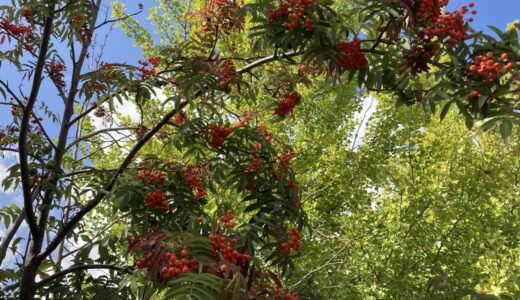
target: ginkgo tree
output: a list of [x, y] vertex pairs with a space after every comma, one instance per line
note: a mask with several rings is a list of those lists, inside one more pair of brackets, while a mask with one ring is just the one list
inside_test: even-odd
[[[113, 1], [17, 1], [2, 7], [0, 24], [1, 60], [22, 75], [19, 83], [0, 80], [1, 104], [11, 108], [12, 119], [0, 132], [1, 152], [16, 152], [18, 160], [3, 183], [4, 189], [19, 186], [23, 193], [23, 208], [4, 210], [9, 230], [1, 242], [0, 255], [2, 259], [10, 246], [16, 253], [21, 244], [12, 239], [25, 221], [29, 228], [26, 251], [20, 252], [21, 268], [1, 273], [6, 296], [32, 300], [36, 297], [65, 298], [77, 294], [92, 298], [251, 299], [298, 299], [298, 292], [284, 289], [282, 279], [293, 266], [293, 257], [303, 252], [301, 242], [308, 220], [301, 199], [301, 187], [291, 166], [297, 152], [289, 139], [280, 138], [269, 128], [292, 122], [301, 103], [307, 101], [297, 87], [318, 81], [321, 87], [352, 83], [351, 90], [358, 88], [377, 93], [391, 93], [400, 104], [419, 104], [432, 113], [440, 106], [442, 119], [455, 104], [469, 129], [477, 120], [485, 131], [498, 125], [503, 138], [508, 138], [518, 120], [518, 33], [515, 28], [505, 31], [492, 27], [497, 37], [472, 30], [470, 24], [478, 13], [472, 1], [455, 12], [444, 11], [448, 0], [339, 2], [307, 0], [237, 2], [232, 0], [182, 1], [160, 0], [150, 11], [154, 23], [162, 34], [159, 44], [134, 17], [145, 9], [139, 4], [135, 13], [127, 13], [125, 7]], [[144, 57], [136, 62], [95, 60], [95, 68], [88, 69], [86, 61], [96, 56], [96, 36], [115, 23], [143, 49]], [[91, 228], [108, 231], [113, 223], [107, 216], [116, 216], [125, 220], [111, 240], [97, 240]], [[105, 269], [113, 272], [109, 278], [90, 278], [86, 288], [82, 270]], [[139, 117], [137, 122], [121, 115], [117, 108], [132, 102]], [[95, 245], [106, 263], [90, 263], [89, 250]], [[55, 89], [57, 102], [41, 97], [42, 86]], [[99, 129], [93, 125], [96, 118], [112, 126]], [[73, 256], [75, 264], [64, 269], [63, 259]], [[106, 4], [111, 4], [111, 18], [101, 16]], [[85, 243], [75, 250], [67, 246], [81, 238]], [[48, 122], [56, 125], [55, 136], [48, 129]], [[99, 217], [101, 226], [88, 223]], [[123, 282], [117, 274], [129, 273]]]

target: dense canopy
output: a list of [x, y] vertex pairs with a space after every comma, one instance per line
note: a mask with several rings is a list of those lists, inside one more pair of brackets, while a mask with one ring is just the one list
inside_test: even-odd
[[[19, 193], [21, 201], [1, 205], [0, 299], [516, 299], [520, 297], [520, 97], [518, 22], [505, 28], [489, 27], [489, 31], [477, 31], [470, 26], [479, 15], [477, 2], [468, 2], [452, 12], [447, 7], [450, 0], [160, 0], [143, 2], [90, 0], [16, 0], [0, 7], [0, 109], [10, 112], [0, 122], [0, 154], [9, 165], [1, 179], [4, 193]], [[124, 47], [123, 39], [137, 47], [140, 58]], [[117, 53], [107, 61], [105, 52]]]

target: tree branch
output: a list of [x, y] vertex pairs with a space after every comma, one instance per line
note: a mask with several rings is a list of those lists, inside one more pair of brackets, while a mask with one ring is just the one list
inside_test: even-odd
[[77, 224], [81, 221], [84, 216], [97, 206], [100, 201], [112, 190], [118, 178], [132, 162], [135, 156], [140, 150], [164, 125], [168, 123], [171, 118], [181, 109], [185, 107], [189, 102], [185, 101], [180, 103], [179, 107], [172, 110], [163, 117], [161, 121], [148, 132], [142, 139], [137, 142], [127, 155], [107, 184], [101, 189], [99, 191], [94, 198], [83, 207], [75, 216], [71, 218], [70, 222], [64, 225], [62, 229], [57, 233], [55, 238], [49, 245], [46, 250], [39, 255], [39, 259], [43, 259], [54, 251], [59, 244], [66, 236], [70, 232], [74, 229]]
[[106, 128], [98, 130], [84, 136], [82, 136], [76, 139], [68, 145], [67, 146], [65, 150], [66, 151], [72, 147], [76, 144], [80, 142], [88, 139], [97, 135], [113, 131], [136, 130], [135, 129], [137, 128], [133, 127], [122, 127], [118, 128]]
[[24, 202], [24, 208], [28, 225], [33, 236], [37, 241], [40, 237], [35, 214], [32, 207], [31, 185], [30, 180], [28, 154], [27, 144], [26, 146], [28, 131], [29, 121], [38, 95], [42, 80], [42, 76], [52, 31], [54, 15], [52, 12], [51, 15], [45, 19], [44, 29], [40, 46], [40, 52], [34, 72], [34, 79], [29, 98], [25, 107], [20, 127], [19, 144], [19, 151], [20, 169]]
[[127, 267], [123, 267], [115, 265], [103, 264], [96, 265], [95, 263], [90, 265], [74, 266], [64, 270], [56, 273], [48, 277], [43, 279], [36, 284], [35, 288], [38, 289], [52, 281], [59, 278], [64, 276], [70, 273], [73, 273], [79, 271], [93, 269], [108, 269], [126, 273], [131, 274], [133, 273], [132, 270]]

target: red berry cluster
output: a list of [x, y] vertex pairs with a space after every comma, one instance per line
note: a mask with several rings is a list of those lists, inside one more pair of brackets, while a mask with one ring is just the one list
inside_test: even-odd
[[260, 154], [257, 153], [257, 154], [249, 156], [250, 162], [247, 164], [246, 168], [246, 172], [258, 173], [262, 171], [264, 168], [264, 162], [261, 158]]
[[240, 127], [244, 125], [253, 118], [254, 114], [254, 112], [253, 111], [249, 111], [247, 112], [246, 112], [245, 116], [239, 120], [239, 121], [229, 127], [232, 129], [235, 129]]
[[302, 24], [306, 31], [311, 32], [315, 32], [314, 19], [308, 17], [304, 18], [305, 16], [305, 9], [312, 7], [314, 0], [289, 0], [287, 1], [282, 1], [277, 9], [268, 9], [268, 24], [270, 25], [279, 19], [286, 17], [289, 19], [282, 23], [282, 26], [292, 32]]
[[283, 96], [283, 100], [280, 101], [276, 103], [276, 107], [273, 113], [275, 115], [277, 115], [281, 117], [284, 117], [290, 113], [292, 113], [294, 109], [297, 104], [300, 97], [300, 95], [298, 92], [294, 91], [294, 92], [284, 94]]
[[183, 111], [179, 111], [178, 114], [177, 112], [173, 118], [173, 121], [172, 121], [175, 125], [179, 126], [185, 123], [186, 119], [187, 119], [186, 115]]
[[233, 228], [236, 224], [237, 223], [232, 221], [234, 218], [233, 211], [231, 210], [227, 210], [226, 215], [221, 216], [219, 219], [223, 224], [224, 222], [224, 226], [228, 228]]
[[148, 193], [145, 197], [145, 206], [154, 208], [158, 210], [162, 210], [165, 211], [169, 210], [169, 205], [166, 199], [166, 195], [160, 190], [158, 189], [151, 193]]
[[6, 35], [10, 42], [11, 35], [12, 36], [19, 40], [27, 51], [32, 51], [33, 47], [29, 44], [34, 36], [33, 29], [32, 25], [17, 25], [11, 24], [8, 18], [2, 18], [0, 21], [0, 29], [3, 29], [7, 35], [0, 34], [1, 38], [0, 39], [0, 45], [4, 43]]
[[284, 243], [281, 244], [281, 248], [289, 254], [292, 252], [292, 249], [299, 251], [301, 250], [301, 245], [299, 241], [300, 241], [302, 237], [298, 230], [294, 228], [287, 231], [287, 233], [290, 238], [292, 235], [292, 239], [288, 242]]
[[71, 24], [75, 27], [75, 31], [80, 37], [81, 42], [85, 45], [86, 44], [90, 43], [92, 35], [91, 31], [87, 24], [84, 20], [82, 16], [77, 16], [71, 19]]
[[213, 123], [209, 125], [209, 133], [211, 137], [210, 144], [213, 148], [217, 148], [221, 147], [224, 143], [226, 139], [231, 133], [232, 132], [232, 128], [228, 127], [222, 127], [214, 123]]
[[[426, 43], [436, 37], [440, 39], [447, 37], [449, 38], [448, 42], [450, 47], [454, 47], [457, 41], [461, 42], [467, 39], [468, 35], [466, 31], [465, 24], [464, 15], [469, 12], [469, 8], [464, 6], [459, 10], [442, 14], [441, 10], [448, 5], [449, 0], [423, 0], [416, 14], [416, 24], [425, 28], [419, 32], [419, 35]], [[474, 3], [470, 2], [469, 7], [474, 7]], [[476, 14], [477, 10], [472, 10], [471, 13]], [[474, 21], [471, 17], [468, 21]]]
[[296, 294], [292, 294], [285, 291], [279, 286], [276, 286], [273, 290], [273, 291], [275, 294], [273, 299], [276, 300], [298, 300], [300, 299], [298, 295]]
[[440, 17], [441, 13], [441, 9], [449, 4], [449, 0], [421, 0], [419, 8], [415, 16], [417, 21], [428, 22], [426, 23], [434, 22]]
[[[236, 238], [232, 238], [229, 242], [225, 237], [220, 237], [215, 234], [210, 234], [209, 237], [213, 242], [212, 245], [214, 255], [231, 264], [244, 268], [248, 262], [250, 258], [248, 254], [243, 254], [236, 250], [234, 248], [237, 242]], [[228, 271], [228, 265], [224, 263], [219, 263], [219, 269], [223, 272]]]
[[65, 71], [65, 65], [61, 62], [56, 62], [51, 64], [47, 64], [47, 67], [50, 78], [54, 80], [58, 85], [64, 87], [65, 83], [63, 79], [64, 76], [62, 72]]
[[292, 160], [296, 154], [294, 151], [290, 151], [286, 149], [284, 152], [276, 157], [277, 162], [276, 167], [276, 171], [279, 173], [286, 173], [289, 169]]
[[[454, 47], [456, 42], [462, 42], [466, 40], [468, 36], [465, 27], [464, 15], [469, 12], [468, 11], [467, 7], [463, 6], [460, 11], [448, 12], [440, 17], [434, 25], [429, 26], [425, 29], [424, 33], [430, 39], [434, 37], [441, 39], [445, 37], [449, 37], [448, 43], [450, 47]], [[476, 14], [475, 9], [472, 13]]]
[[145, 60], [139, 60], [138, 62], [142, 67], [138, 70], [140, 70], [142, 74], [142, 78], [145, 79], [149, 77], [153, 77], [157, 75], [156, 70], [160, 63], [161, 59], [159, 56], [155, 56]]
[[155, 186], [161, 185], [165, 182], [165, 178], [167, 174], [164, 172], [158, 171], [152, 170], [154, 171], [150, 171], [146, 169], [141, 169], [138, 175], [139, 180], [144, 180], [149, 184]]
[[192, 189], [193, 189], [197, 192], [193, 198], [193, 200], [197, 201], [203, 197], [207, 195], [207, 193], [203, 187], [203, 181], [200, 179], [198, 169], [195, 165], [189, 164], [191, 165], [186, 166], [181, 169], [181, 173], [184, 179]]
[[234, 82], [236, 78], [236, 67], [233, 61], [229, 59], [226, 59], [221, 63], [219, 72], [222, 77], [221, 80], [222, 85], [225, 86], [229, 85], [229, 84]]
[[259, 125], [258, 126], [258, 133], [259, 135], [264, 137], [269, 145], [270, 143], [271, 145], [273, 138], [274, 140], [274, 135], [272, 132], [268, 131], [265, 125], [261, 124]]
[[368, 62], [363, 52], [361, 52], [361, 45], [359, 40], [355, 39], [348, 42], [341, 42], [336, 45], [336, 49], [339, 54], [338, 60], [341, 67], [346, 70], [352, 71], [363, 67], [368, 64]]
[[146, 268], [150, 274], [156, 265], [161, 264], [164, 259], [164, 258], [160, 253], [159, 251], [149, 251], [147, 255], [136, 262], [136, 266], [140, 268]]
[[201, 29], [203, 33], [210, 32], [214, 32], [220, 29], [227, 33], [235, 29], [241, 30], [244, 25], [244, 18], [236, 14], [243, 7], [234, 0], [210, 0], [208, 4], [202, 9], [194, 13], [188, 15], [188, 17], [196, 17], [202, 19], [202, 27]]
[[11, 105], [11, 112], [12, 116], [16, 116], [20, 114], [21, 113], [21, 109], [19, 109], [19, 107], [14, 103], [14, 99], [12, 97], [9, 102]]
[[199, 263], [194, 258], [190, 259], [187, 258], [188, 252], [184, 249], [180, 252], [183, 258], [179, 259], [177, 258], [176, 254], [168, 251], [164, 252], [164, 245], [161, 244], [157, 251], [148, 251], [147, 255], [136, 262], [137, 268], [146, 268], [149, 276], [152, 276], [152, 272], [155, 270], [160, 270], [161, 274], [161, 281], [165, 281], [183, 273], [192, 272], [197, 272]]
[[[459, 10], [452, 12], [447, 12], [443, 14], [442, 11], [448, 4], [450, 0], [422, 0], [415, 15], [415, 21], [414, 25], [418, 28], [419, 41], [408, 54], [407, 64], [411, 69], [413, 75], [429, 70], [428, 64], [437, 51], [437, 45], [432, 43], [435, 37], [439, 42], [447, 38], [449, 47], [454, 47], [457, 42], [462, 42], [466, 40], [468, 36], [465, 26], [466, 25], [464, 17], [469, 11], [468, 7], [475, 7], [472, 1], [468, 6], [464, 6]], [[471, 13], [476, 14], [477, 10], [472, 10]], [[468, 21], [474, 21], [470, 17]]]
[[164, 265], [161, 269], [165, 279], [170, 279], [182, 273], [195, 272], [198, 270], [199, 266], [198, 262], [194, 258], [190, 259], [187, 259], [188, 252], [185, 248], [181, 252], [182, 259], [177, 258], [176, 254], [170, 252], [166, 252], [165, 255], [166, 261]]
[[494, 52], [489, 51], [485, 56], [476, 56], [472, 65], [470, 65], [469, 69], [471, 72], [476, 74], [484, 79], [484, 82], [489, 83], [495, 79], [499, 77], [513, 68], [513, 63], [509, 61], [509, 56], [507, 53], [503, 53], [500, 55], [500, 59], [492, 59], [495, 55]]
[[248, 164], [246, 166], [245, 171], [251, 173], [260, 173], [264, 168], [264, 161], [261, 157], [261, 155], [259, 152], [261, 149], [261, 144], [255, 141], [252, 145], [252, 150], [250, 151], [249, 160]]

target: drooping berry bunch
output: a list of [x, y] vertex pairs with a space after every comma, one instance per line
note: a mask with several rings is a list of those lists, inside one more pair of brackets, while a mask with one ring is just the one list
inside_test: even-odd
[[268, 16], [267, 20], [269, 25], [271, 25], [277, 21], [281, 19], [282, 26], [291, 32], [295, 31], [300, 26], [308, 32], [315, 32], [314, 20], [310, 14], [306, 15], [306, 9], [311, 7], [315, 4], [313, 0], [289, 0], [287, 1], [282, 1], [277, 9], [268, 9]]
[[224, 226], [228, 228], [233, 228], [236, 224], [236, 222], [232, 221], [234, 219], [234, 215], [232, 210], [227, 210], [226, 215], [224, 215], [220, 216], [219, 220], [223, 223], [224, 223]]
[[280, 286], [277, 286], [273, 288], [273, 290], [274, 294], [272, 299], [277, 300], [298, 300], [300, 299], [298, 295], [299, 294], [295, 294], [284, 291]]
[[161, 59], [159, 56], [154, 56], [144, 60], [139, 60], [138, 62], [141, 66], [140, 71], [143, 79], [145, 79], [149, 77], [154, 77], [157, 75], [156, 68], [159, 66]]
[[182, 111], [180, 111], [174, 115], [172, 122], [176, 125], [179, 126], [183, 124], [184, 124], [187, 119], [187, 117], [184, 111], [180, 110]]
[[[467, 27], [467, 23], [465, 19], [465, 15], [470, 12], [469, 7], [474, 7], [473, 1], [467, 6], [462, 6], [461, 9], [453, 12], [447, 12], [443, 13], [443, 9], [449, 4], [449, 0], [422, 0], [415, 14], [414, 24], [414, 28], [419, 38], [415, 40], [411, 51], [407, 52], [407, 64], [411, 69], [412, 74], [415, 75], [429, 70], [428, 64], [435, 55], [439, 49], [438, 45], [446, 42], [449, 47], [454, 48], [457, 42], [463, 42], [468, 38]], [[477, 10], [472, 10], [471, 13], [476, 14]], [[467, 20], [472, 23], [472, 17]]]
[[11, 105], [11, 115], [14, 116], [18, 116], [22, 111], [20, 107], [14, 103], [14, 99], [12, 97], [9, 102]]
[[256, 142], [252, 143], [252, 148], [250, 152], [249, 159], [249, 161], [246, 166], [245, 171], [249, 173], [255, 173], [257, 174], [264, 170], [265, 166], [264, 167], [265, 162], [260, 152], [262, 146], [259, 142]]
[[190, 164], [181, 169], [181, 174], [190, 187], [190, 188], [195, 190], [195, 195], [193, 196], [193, 200], [197, 201], [201, 199], [203, 197], [207, 195], [207, 193], [203, 186], [203, 182], [200, 177], [199, 175], [200, 171], [198, 167], [196, 165]]
[[211, 137], [210, 144], [213, 148], [217, 148], [221, 147], [224, 143], [227, 137], [231, 134], [232, 130], [232, 128], [228, 127], [223, 127], [218, 125], [214, 123], [213, 123], [209, 125], [209, 133]]
[[282, 243], [280, 247], [289, 254], [291, 254], [292, 250], [300, 251], [301, 250], [301, 246], [300, 241], [302, 237], [298, 230], [294, 228], [287, 230], [288, 237], [289, 235], [290, 241], [288, 242]]
[[149, 273], [151, 273], [153, 269], [153, 267], [162, 261], [163, 259], [162, 255], [160, 255], [160, 252], [153, 251], [149, 251], [146, 256], [140, 259], [136, 262], [137, 267], [142, 268], [146, 268]]
[[363, 52], [361, 52], [361, 45], [359, 40], [355, 39], [347, 42], [341, 42], [336, 45], [336, 50], [339, 54], [338, 60], [341, 67], [345, 70], [352, 71], [363, 67], [368, 64], [368, 62]]
[[173, 278], [182, 273], [195, 272], [199, 269], [199, 264], [195, 258], [187, 259], [188, 252], [185, 248], [181, 252], [182, 259], [177, 258], [176, 254], [170, 252], [166, 252], [165, 255], [166, 261], [164, 265], [161, 269], [163, 275], [166, 280]]
[[75, 33], [78, 34], [83, 45], [90, 43], [92, 36], [92, 35], [91, 31], [87, 23], [81, 15], [80, 15], [71, 19], [71, 23], [74, 28]]
[[265, 138], [268, 144], [271, 144], [273, 139], [274, 139], [274, 135], [272, 132], [268, 131], [265, 125], [263, 124], [261, 124], [259, 125], [257, 130], [259, 135]]
[[489, 83], [498, 78], [513, 68], [513, 63], [509, 61], [509, 55], [506, 53], [502, 53], [499, 58], [495, 58], [495, 53], [490, 51], [484, 56], [476, 56], [474, 59], [474, 63], [470, 65], [469, 70], [473, 73], [482, 78], [484, 82]]
[[250, 162], [247, 164], [246, 168], [246, 172], [258, 173], [262, 171], [264, 168], [264, 161], [258, 153], [254, 155], [250, 155], [250, 158], [249, 156]]
[[278, 155], [276, 158], [277, 163], [276, 164], [276, 172], [281, 173], [286, 173], [289, 169], [291, 164], [291, 160], [293, 159], [296, 154], [294, 151], [289, 151], [291, 150], [286, 149], [283, 153]]
[[65, 65], [61, 62], [53, 62], [55, 63], [47, 64], [47, 70], [50, 78], [54, 80], [56, 84], [62, 87], [66, 85], [63, 79], [64, 76], [63, 71], [65, 71]]
[[3, 34], [0, 30], [0, 45], [4, 43], [6, 38], [10, 41], [11, 37], [13, 37], [19, 40], [24, 48], [28, 51], [34, 50], [30, 43], [31, 43], [34, 36], [33, 27], [30, 25], [15, 25], [11, 23], [9, 19], [3, 17], [0, 21], [0, 29], [3, 29]]
[[221, 76], [221, 85], [225, 87], [232, 83], [236, 81], [236, 67], [233, 61], [229, 59], [226, 59], [221, 63], [219, 72]]
[[142, 180], [146, 181], [146, 183], [154, 186], [162, 185], [165, 181], [166, 173], [161, 171], [153, 170], [151, 171], [144, 168], [142, 169], [141, 169], [138, 175], [138, 178]]
[[[469, 12], [468, 6], [464, 6], [460, 9], [453, 12], [447, 12], [444, 14], [434, 18], [430, 21], [424, 30], [424, 31], [419, 34], [426, 40], [432, 40], [435, 36], [440, 40], [448, 37], [448, 43], [450, 47], [454, 47], [457, 42], [462, 42], [466, 40], [468, 36], [465, 26], [465, 22], [464, 15]], [[477, 10], [473, 10], [471, 14], [476, 14]], [[474, 3], [470, 3], [470, 7], [474, 7]], [[448, 1], [444, 1], [447, 5]]]
[[289, 114], [292, 113], [295, 107], [298, 103], [300, 99], [300, 95], [298, 92], [294, 91], [293, 92], [282, 95], [283, 100], [280, 101], [276, 103], [276, 107], [274, 111], [273, 112], [274, 115], [277, 115], [281, 117], [284, 117]]
[[210, 0], [205, 7], [200, 10], [188, 15], [189, 18], [199, 18], [202, 22], [202, 26], [201, 30], [203, 33], [210, 32], [216, 32], [220, 29], [229, 34], [233, 30], [241, 30], [244, 26], [244, 17], [238, 14], [243, 5], [234, 0]]
[[178, 258], [176, 254], [170, 251], [168, 251], [163, 243], [159, 241], [147, 241], [154, 246], [145, 248], [151, 248], [145, 251], [145, 256], [141, 258], [136, 262], [136, 266], [147, 270], [147, 276], [156, 279], [161, 283], [164, 283], [180, 274], [190, 272], [197, 272], [199, 264], [195, 258], [188, 259], [188, 251], [184, 249], [180, 251], [182, 258]]
[[218, 267], [221, 272], [226, 272], [229, 268], [229, 264], [237, 266], [241, 268], [245, 267], [248, 262], [250, 258], [249, 255], [241, 253], [234, 248], [237, 242], [237, 238], [233, 238], [229, 240], [224, 237], [220, 237], [215, 234], [210, 234], [209, 237], [212, 241], [212, 251], [214, 256], [220, 258], [220, 262], [218, 262]]
[[254, 112], [253, 111], [250, 111], [246, 112], [245, 116], [232, 125], [231, 124], [230, 128], [235, 129], [243, 126], [253, 118], [254, 114]]
[[248, 111], [244, 117], [234, 124], [228, 127], [224, 127], [217, 124], [213, 123], [209, 125], [210, 145], [214, 148], [218, 148], [222, 146], [229, 135], [231, 134], [233, 130], [242, 126], [246, 124], [250, 120], [251, 120], [254, 114], [254, 112]]
[[158, 189], [153, 192], [149, 193], [145, 196], [145, 204], [143, 204], [147, 207], [151, 207], [155, 209], [163, 211], [167, 211], [170, 209], [169, 204], [167, 201], [166, 196], [161, 190]]

